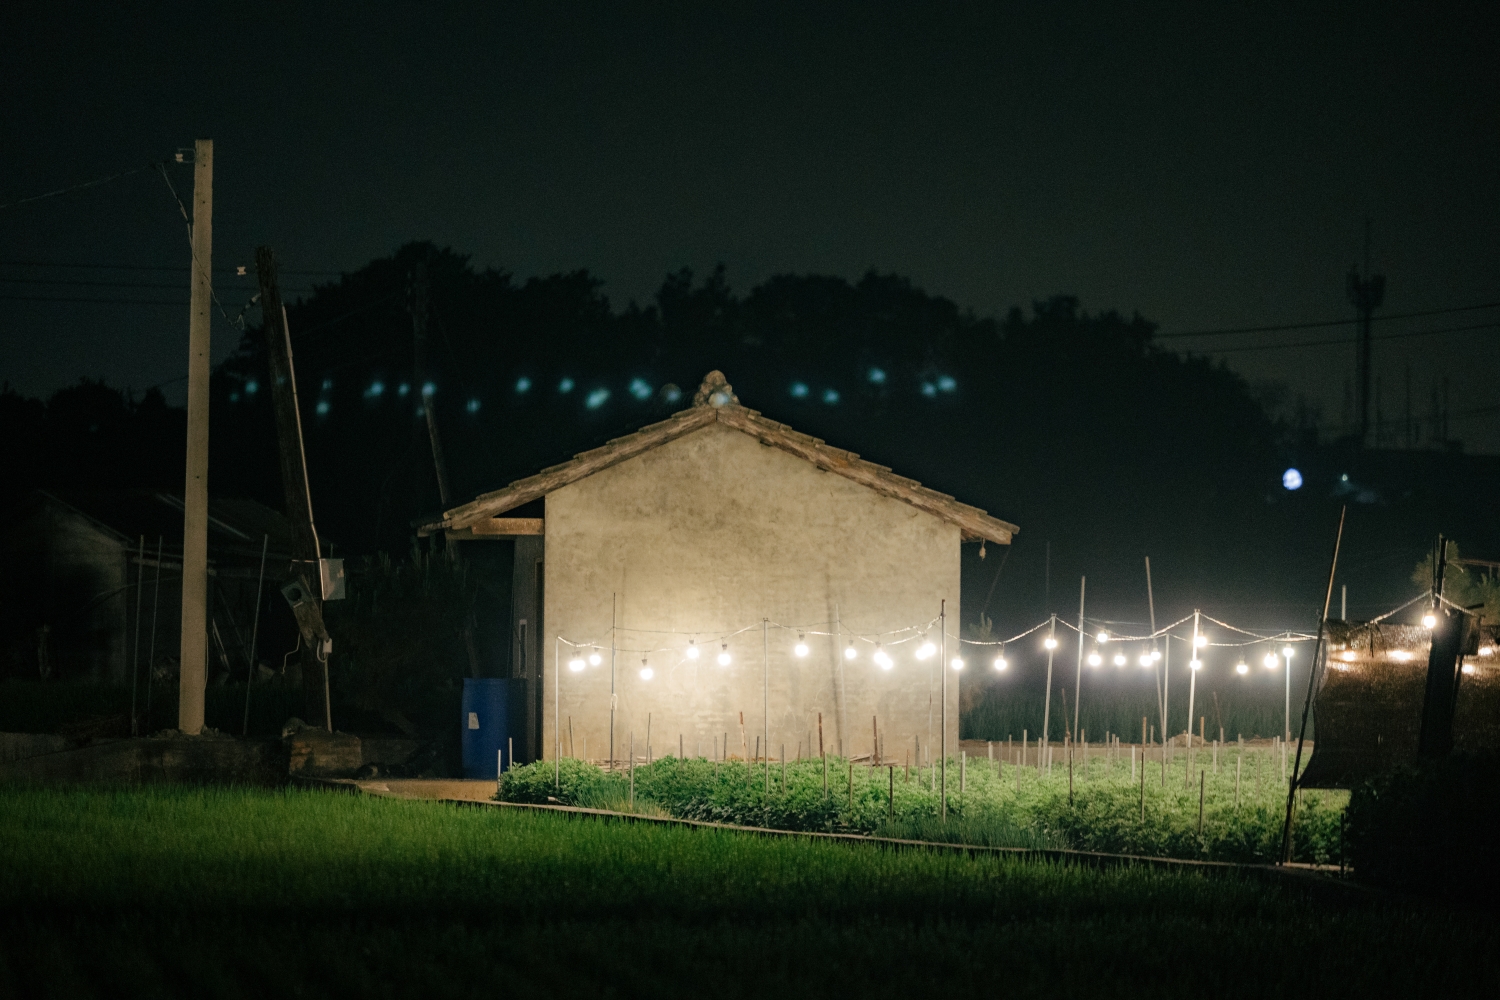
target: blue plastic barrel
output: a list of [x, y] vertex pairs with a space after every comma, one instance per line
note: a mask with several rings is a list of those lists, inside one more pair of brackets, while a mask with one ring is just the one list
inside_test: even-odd
[[[498, 753], [506, 748], [507, 740], [513, 737], [519, 742], [524, 741], [524, 725], [517, 727], [514, 723], [518, 713], [524, 711], [522, 688], [525, 682], [511, 679], [464, 678], [461, 715], [461, 750], [463, 777], [471, 779], [496, 779], [497, 773]], [[518, 759], [525, 759], [521, 747], [514, 748]]]

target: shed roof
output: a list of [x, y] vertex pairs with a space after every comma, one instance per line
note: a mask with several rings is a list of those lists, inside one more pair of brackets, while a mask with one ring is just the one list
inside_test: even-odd
[[863, 460], [855, 453], [827, 445], [824, 441], [797, 431], [741, 405], [722, 373], [713, 370], [703, 379], [691, 406], [663, 420], [527, 477], [445, 512], [442, 519], [421, 526], [423, 535], [439, 530], [467, 528], [543, 497], [560, 488], [649, 451], [716, 422], [889, 497], [901, 501], [959, 527], [965, 541], [985, 540], [999, 544], [1009, 544], [1018, 527], [893, 472], [889, 468]]

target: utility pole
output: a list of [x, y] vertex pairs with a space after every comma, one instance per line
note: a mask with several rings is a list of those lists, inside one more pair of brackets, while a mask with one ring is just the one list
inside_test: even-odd
[[1083, 659], [1083, 653], [1085, 621], [1084, 613], [1086, 577], [1080, 577], [1080, 597], [1077, 662], [1075, 685], [1075, 710], [1072, 730], [1074, 743], [1076, 744], [1079, 730], [1079, 715], [1081, 700], [1081, 670]]
[[[313, 515], [289, 329], [277, 282], [277, 264], [271, 247], [262, 246], [256, 249], [256, 268], [259, 282], [274, 416], [277, 430], [279, 458], [287, 515], [294, 528], [296, 548], [291, 576], [300, 584], [304, 601], [292, 605], [302, 637], [300, 653], [303, 681], [305, 713], [308, 719], [324, 718], [327, 729], [332, 732], [327, 665], [331, 644], [322, 616], [321, 551]], [[309, 585], [309, 579], [317, 580], [317, 586]]]
[[1358, 266], [1352, 266], [1347, 279], [1347, 293], [1358, 314], [1357, 353], [1357, 406], [1359, 425], [1359, 443], [1363, 446], [1368, 443], [1370, 424], [1372, 370], [1372, 312], [1382, 304], [1385, 287], [1384, 275], [1370, 275], [1370, 223], [1366, 220], [1366, 239], [1364, 273], [1362, 278]]
[[207, 484], [208, 465], [212, 288], [211, 284], [213, 140], [199, 138], [194, 145], [194, 178], [191, 256], [189, 354], [186, 469], [184, 492], [184, 529], [181, 616], [178, 729], [185, 734], [198, 735], [203, 729], [206, 685], [208, 596], [207, 559], [208, 499]]
[[428, 378], [426, 358], [426, 334], [428, 315], [428, 274], [426, 261], [417, 261], [411, 275], [411, 312], [413, 323], [414, 366], [413, 379], [418, 391], [429, 436], [431, 452], [442, 506], [446, 511], [451, 497], [447, 472], [436, 419], [434, 402], [435, 388]]

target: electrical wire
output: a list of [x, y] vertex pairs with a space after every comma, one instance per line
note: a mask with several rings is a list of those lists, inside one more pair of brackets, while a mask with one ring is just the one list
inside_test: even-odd
[[[1156, 340], [1266, 332], [1275, 332], [1352, 325], [1359, 322], [1358, 318], [1313, 321], [1285, 324], [1229, 328], [1223, 328], [1167, 333], [1157, 333], [1152, 337]], [[1389, 313], [1371, 317], [1372, 322], [1450, 314], [1458, 312], [1500, 308], [1500, 302], [1485, 303], [1400, 313]]]
[[[1356, 343], [1353, 338], [1344, 337], [1340, 338], [1312, 341], [1249, 345], [1221, 348], [1200, 348], [1200, 352], [1206, 355], [1213, 355], [1268, 350], [1277, 350], [1336, 345], [1350, 345]], [[1385, 341], [1500, 328], [1500, 321], [1409, 332], [1372, 335], [1371, 341]]]
[[[164, 271], [186, 273], [192, 271], [190, 267], [183, 266], [127, 264], [108, 264], [28, 260], [0, 260], [0, 266], [23, 267], [40, 267], [64, 269], [97, 270], [121, 270]], [[278, 268], [278, 274], [285, 274], [311, 276], [343, 276], [343, 271], [282, 269]], [[241, 266], [213, 268], [215, 274], [232, 274], [238, 276], [253, 277], [246, 265], [246, 274], [238, 275]]]
[[90, 188], [103, 185], [122, 178], [162, 166], [158, 161], [152, 161], [142, 166], [119, 172], [108, 176], [4, 203], [0, 203], [0, 211]]

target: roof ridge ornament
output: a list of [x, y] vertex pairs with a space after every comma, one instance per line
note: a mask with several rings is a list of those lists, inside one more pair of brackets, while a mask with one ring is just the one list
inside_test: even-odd
[[705, 376], [691, 402], [694, 407], [710, 406], [719, 408], [729, 405], [739, 405], [740, 401], [721, 371], [713, 370]]

